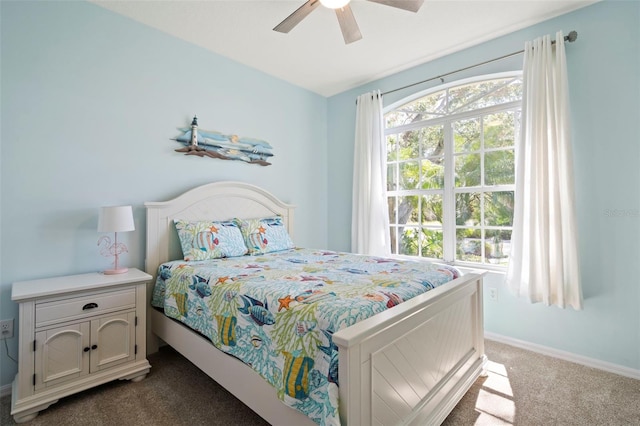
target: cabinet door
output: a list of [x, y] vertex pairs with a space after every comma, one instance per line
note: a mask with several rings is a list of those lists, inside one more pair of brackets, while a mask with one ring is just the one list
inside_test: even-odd
[[92, 373], [106, 369], [135, 359], [135, 312], [130, 312], [104, 316], [91, 321], [91, 345], [90, 370]]
[[89, 373], [89, 359], [90, 325], [88, 321], [82, 323], [40, 331], [36, 333], [35, 358], [35, 391], [40, 390], [79, 378]]

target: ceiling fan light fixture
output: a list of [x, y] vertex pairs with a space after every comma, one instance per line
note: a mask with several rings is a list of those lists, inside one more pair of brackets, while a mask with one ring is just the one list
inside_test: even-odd
[[[348, 44], [362, 39], [362, 35], [359, 29], [353, 13], [349, 4], [351, 0], [305, 0], [303, 4], [275, 27], [272, 30], [283, 33], [288, 33], [314, 10], [322, 4], [326, 8], [334, 9], [342, 32], [345, 43]], [[369, 1], [413, 12], [417, 12], [423, 4], [424, 0], [369, 0]]]
[[319, 0], [322, 5], [328, 8], [333, 9], [339, 9], [344, 7], [351, 1], [349, 0]]

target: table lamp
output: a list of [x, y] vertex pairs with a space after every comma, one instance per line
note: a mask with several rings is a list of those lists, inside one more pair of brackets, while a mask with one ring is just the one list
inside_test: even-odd
[[109, 236], [101, 236], [98, 241], [98, 246], [101, 246], [100, 252], [103, 256], [108, 257], [115, 256], [114, 269], [105, 270], [104, 273], [108, 275], [126, 273], [128, 268], [123, 268], [118, 266], [119, 255], [129, 251], [124, 243], [118, 243], [117, 236], [118, 232], [127, 232], [135, 230], [131, 206], [110, 206], [101, 208], [98, 221], [98, 232], [115, 232], [113, 245]]

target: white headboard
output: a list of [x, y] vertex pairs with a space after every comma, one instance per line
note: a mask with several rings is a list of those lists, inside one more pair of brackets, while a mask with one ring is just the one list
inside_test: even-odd
[[147, 228], [145, 269], [150, 275], [156, 276], [159, 265], [165, 262], [181, 258], [181, 252], [177, 234], [173, 223], [174, 219], [183, 219], [192, 221], [201, 220], [228, 220], [237, 217], [247, 219], [264, 217], [272, 215], [280, 215], [290, 235], [293, 236], [293, 218], [295, 206], [283, 202], [268, 192], [256, 186], [240, 182], [227, 182], [223, 181], [203, 185], [190, 190], [169, 201], [161, 202], [146, 202], [147, 214]]

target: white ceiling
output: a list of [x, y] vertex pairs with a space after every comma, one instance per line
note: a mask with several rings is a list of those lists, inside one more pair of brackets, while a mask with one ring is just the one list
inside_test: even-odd
[[351, 0], [351, 7], [363, 36], [362, 40], [345, 45], [334, 11], [319, 6], [287, 35], [271, 30], [306, 0], [170, 0], [89, 0], [96, 4], [177, 37], [327, 97], [414, 66], [588, 5], [599, 0], [426, 0], [418, 14], [363, 0]]

